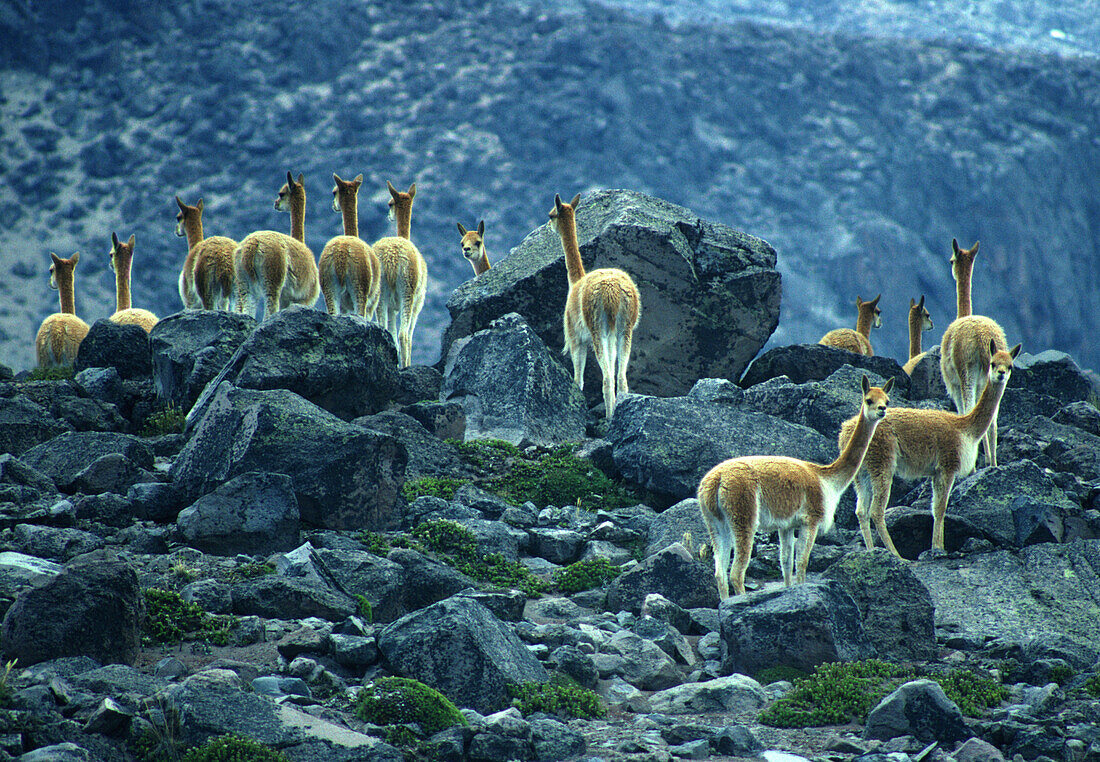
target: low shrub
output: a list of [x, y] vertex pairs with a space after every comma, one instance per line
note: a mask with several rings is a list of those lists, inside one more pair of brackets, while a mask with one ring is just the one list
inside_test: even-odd
[[73, 378], [75, 374], [72, 366], [56, 366], [54, 367], [37, 367], [31, 370], [26, 378], [28, 382], [41, 381], [50, 381], [69, 380]]
[[438, 691], [416, 680], [397, 677], [385, 677], [373, 680], [361, 689], [356, 702], [355, 713], [361, 719], [376, 725], [393, 725], [416, 724], [421, 728], [425, 735], [430, 736], [448, 727], [469, 724], [453, 703]]
[[478, 553], [476, 537], [471, 530], [455, 521], [447, 519], [434, 519], [421, 523], [411, 531], [412, 538], [426, 549], [439, 555], [443, 561], [475, 580], [500, 587], [519, 589], [530, 597], [536, 597], [546, 590], [546, 585], [520, 563], [507, 560], [498, 552], [482, 556]]
[[186, 417], [185, 413], [170, 403], [168, 406], [147, 416], [139, 432], [139, 436], [150, 437], [176, 433], [181, 433], [184, 429]]
[[470, 482], [466, 479], [447, 477], [424, 477], [406, 482], [402, 488], [402, 494], [406, 501], [411, 502], [420, 497], [429, 496], [447, 500], [453, 499], [455, 492], [462, 486]]
[[930, 675], [929, 677], [940, 684], [948, 698], [958, 706], [964, 715], [971, 717], [981, 717], [986, 709], [997, 705], [1008, 697], [1008, 691], [1006, 687], [989, 677], [966, 670], [954, 670], [946, 675]]
[[621, 572], [620, 568], [612, 564], [605, 558], [593, 558], [571, 564], [557, 571], [554, 576], [554, 582], [559, 591], [567, 595], [595, 588], [600, 586], [618, 576]]
[[183, 640], [207, 640], [217, 645], [223, 645], [228, 642], [228, 632], [234, 621], [232, 617], [221, 617], [210, 615], [196, 604], [187, 602], [176, 592], [157, 588], [147, 588], [142, 591], [146, 604], [146, 615], [143, 639], [150, 643], [177, 643]]
[[565, 718], [591, 719], [606, 716], [606, 709], [596, 693], [579, 685], [565, 675], [555, 674], [551, 681], [546, 683], [527, 682], [520, 685], [512, 684], [508, 686], [509, 695], [513, 698], [513, 705], [525, 716], [538, 712], [556, 715]]
[[202, 746], [191, 749], [182, 758], [182, 762], [290, 762], [289, 758], [281, 752], [252, 739], [233, 734], [227, 734], [210, 740]]
[[1096, 698], [1100, 698], [1100, 672], [1086, 680], [1083, 686], [1083, 690], [1088, 694]]

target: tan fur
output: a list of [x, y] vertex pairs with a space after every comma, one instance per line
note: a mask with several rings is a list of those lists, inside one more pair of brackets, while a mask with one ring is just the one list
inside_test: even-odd
[[49, 286], [59, 291], [60, 312], [51, 314], [44, 319], [36, 335], [35, 345], [38, 367], [43, 368], [62, 366], [70, 366], [74, 363], [80, 344], [89, 331], [88, 324], [75, 315], [75, 296], [74, 271], [79, 259], [79, 252], [75, 253], [68, 259], [62, 259], [50, 251], [51, 263]]
[[149, 333], [158, 321], [158, 316], [146, 309], [132, 308], [130, 284], [133, 253], [136, 238], [132, 234], [126, 243], [120, 242], [116, 235], [112, 232], [112, 247], [110, 253], [110, 267], [115, 272], [116, 284], [116, 312], [108, 319], [119, 324], [133, 324], [139, 326]]
[[229, 310], [233, 309], [236, 294], [234, 253], [238, 245], [236, 241], [224, 236], [204, 237], [202, 218], [204, 206], [201, 197], [195, 206], [188, 206], [177, 195], [175, 199], [180, 210], [177, 214], [176, 236], [187, 236], [188, 253], [181, 271], [178, 288], [185, 309], [210, 309]]
[[264, 300], [264, 318], [268, 317], [292, 304], [300, 304], [309, 307], [314, 305], [320, 293], [318, 269], [312, 253], [305, 243], [304, 225], [306, 197], [302, 173], [296, 182], [288, 171], [287, 181], [280, 190], [275, 205], [276, 210], [291, 212], [291, 236], [271, 230], [254, 232], [243, 239], [234, 254], [235, 275], [237, 284], [237, 311], [252, 313], [256, 300]]
[[603, 376], [603, 398], [607, 418], [613, 417], [618, 395], [629, 393], [626, 373], [632, 346], [632, 334], [640, 319], [641, 301], [637, 287], [630, 275], [618, 268], [603, 268], [585, 273], [576, 232], [575, 210], [580, 201], [578, 193], [569, 204], [563, 203], [557, 194], [550, 218], [561, 238], [570, 283], [563, 318], [565, 350], [570, 354], [574, 370], [574, 381], [582, 390], [588, 347], [592, 347]]
[[476, 277], [491, 269], [484, 243], [484, 220], [480, 220], [476, 230], [471, 231], [466, 229], [461, 223], [456, 223], [461, 237], [460, 243], [464, 257], [470, 262]]
[[[884, 513], [889, 500], [893, 476], [908, 479], [931, 477], [933, 490], [932, 507], [934, 517], [932, 546], [934, 550], [944, 550], [944, 515], [955, 478], [969, 474], [975, 468], [979, 444], [997, 415], [1001, 397], [1012, 370], [1012, 362], [1021, 349], [1019, 344], [1010, 351], [991, 350], [991, 369], [986, 372], [984, 389], [977, 405], [965, 416], [939, 410], [891, 408], [873, 437], [856, 480], [857, 515], [866, 546], [871, 549], [874, 544], [870, 526], [872, 520], [885, 547], [899, 557], [885, 524]], [[842, 426], [838, 441], [842, 449], [850, 441], [856, 426], [856, 419], [849, 419]]]
[[881, 328], [881, 310], [877, 307], [881, 294], [874, 299], [865, 303], [858, 295], [856, 300], [857, 312], [857, 322], [856, 329], [835, 329], [827, 333], [819, 340], [819, 344], [847, 350], [859, 354], [870, 356], [875, 355], [869, 338], [871, 328]]
[[412, 206], [416, 191], [414, 182], [405, 193], [399, 191], [387, 180], [387, 185], [390, 195], [389, 210], [397, 225], [397, 236], [385, 237], [376, 241], [372, 248], [381, 263], [381, 277], [378, 310], [379, 322], [393, 335], [398, 351], [398, 367], [411, 366], [411, 341], [416, 322], [424, 304], [427, 278], [426, 264], [418, 249], [410, 240]]
[[933, 330], [934, 326], [930, 314], [924, 305], [926, 298], [922, 294], [919, 303], [912, 299], [908, 314], [909, 338], [909, 360], [903, 365], [903, 370], [907, 375], [911, 374], [916, 365], [925, 354], [922, 350], [922, 331]]
[[362, 173], [351, 181], [344, 181], [334, 173], [333, 210], [342, 214], [344, 234], [331, 239], [323, 249], [318, 265], [321, 290], [329, 313], [353, 312], [364, 317], [374, 318], [379, 296], [381, 264], [372, 248], [358, 237], [357, 212], [357, 193], [363, 179]]
[[952, 266], [952, 276], [956, 282], [957, 302], [957, 318], [972, 315], [971, 291], [974, 260], [981, 244], [977, 240], [970, 249], [963, 249], [959, 247], [957, 240], [953, 238], [952, 243], [953, 254], [950, 261]]
[[[730, 459], [714, 467], [700, 480], [698, 498], [703, 519], [707, 526], [715, 558], [715, 575], [721, 599], [728, 598], [730, 581], [736, 594], [744, 594], [744, 574], [750, 559], [756, 531], [779, 530], [779, 560], [786, 586], [804, 582], [810, 554], [818, 532], [831, 529], [839, 499], [857, 473], [878, 423], [886, 414], [893, 378], [881, 388], [871, 387], [865, 375], [862, 380], [863, 398], [850, 441], [833, 464], [821, 465], [783, 456], [753, 456]], [[795, 575], [795, 531], [800, 525], [802, 548]]]

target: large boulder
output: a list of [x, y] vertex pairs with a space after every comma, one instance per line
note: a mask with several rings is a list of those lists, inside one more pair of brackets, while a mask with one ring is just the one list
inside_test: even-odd
[[331, 587], [349, 597], [364, 596], [371, 605], [373, 622], [390, 622], [405, 612], [402, 608], [402, 598], [405, 592], [406, 574], [404, 568], [397, 563], [362, 550], [342, 548], [315, 548], [308, 542], [276, 559], [277, 574], [291, 579], [300, 578], [312, 584]]
[[0, 453], [9, 453], [17, 456], [29, 449], [73, 429], [71, 425], [54, 417], [40, 405], [21, 395], [10, 397], [0, 397]]
[[199, 416], [221, 382], [228, 381], [240, 388], [262, 390], [283, 389], [292, 391], [344, 420], [375, 413], [386, 408], [397, 390], [397, 359], [392, 337], [379, 325], [352, 314], [336, 316], [306, 307], [292, 306], [260, 324], [238, 348], [214, 381], [210, 383], [196, 402], [193, 413]]
[[832, 580], [808, 582], [776, 590], [768, 590], [727, 598], [719, 608], [722, 674], [737, 672], [752, 675], [765, 668], [784, 664], [808, 672], [823, 662], [863, 660], [876, 655], [876, 649], [864, 631], [857, 605], [839, 583]]
[[571, 376], [554, 357], [543, 341], [517, 313], [510, 313], [490, 323], [489, 327], [454, 343], [446, 359], [440, 398], [463, 405], [466, 421], [465, 440], [490, 438], [508, 441], [518, 446], [555, 444], [565, 441], [579, 441], [585, 437], [586, 409], [584, 399]]
[[153, 468], [154, 454], [148, 442], [136, 436], [111, 432], [89, 432], [67, 432], [45, 443], [38, 445], [23, 453], [20, 459], [28, 465], [53, 480], [62, 492], [71, 493], [79, 491], [90, 494], [107, 491], [125, 493], [132, 484], [145, 480], [146, 472]]
[[185, 412], [191, 408], [208, 382], [218, 375], [240, 345], [255, 330], [256, 322], [252, 316], [238, 313], [210, 310], [187, 310], [163, 318], [152, 328], [149, 338], [154, 383], [158, 397]]
[[389, 410], [370, 416], [357, 417], [351, 422], [356, 425], [392, 436], [404, 446], [409, 458], [406, 469], [406, 476], [409, 480], [427, 476], [436, 476], [440, 474], [451, 474], [463, 471], [466, 467], [456, 448], [428, 431], [418, 420], [407, 414], [394, 410]]
[[693, 497], [681, 501], [663, 511], [653, 519], [648, 528], [645, 556], [650, 556], [676, 543], [681, 543], [691, 552], [697, 552], [702, 544], [709, 543], [709, 533], [701, 514], [698, 500]]
[[470, 598], [455, 596], [403, 617], [386, 627], [378, 636], [378, 644], [388, 668], [397, 674], [419, 680], [437, 689], [460, 706], [472, 708], [483, 714], [503, 708], [509, 703], [506, 685], [548, 681], [549, 676], [544, 667], [508, 626], [495, 617], [484, 605]]
[[708, 470], [728, 458], [762, 454], [785, 455], [822, 463], [832, 462], [837, 454], [836, 441], [808, 428], [735, 404], [690, 395], [665, 399], [633, 394], [620, 400], [606, 438], [611, 443], [614, 463], [622, 477], [647, 491], [650, 504], [667, 505], [695, 495], [701, 479]]
[[128, 424], [114, 405], [92, 397], [81, 385], [74, 380], [28, 382], [16, 384], [0, 385], [0, 396], [5, 397], [14, 395], [23, 397], [40, 406], [56, 419], [67, 424], [77, 431], [123, 431]]
[[0, 454], [0, 503], [8, 502], [24, 506], [44, 497], [55, 495], [57, 491], [52, 480], [9, 453]]
[[607, 606], [610, 611], [627, 610], [638, 614], [648, 594], [657, 593], [683, 608], [716, 607], [718, 603], [717, 589], [712, 566], [696, 560], [683, 545], [676, 543], [651, 556], [616, 578], [609, 587], [607, 598]]
[[[578, 206], [576, 216], [581, 254], [586, 268], [617, 267], [629, 272], [639, 287], [642, 309], [628, 373], [632, 391], [661, 396], [683, 395], [701, 377], [738, 378], [778, 324], [781, 288], [774, 249], [765, 242], [718, 223], [703, 220], [687, 209], [634, 191], [608, 190], [589, 194]], [[443, 357], [456, 339], [473, 334], [508, 312], [519, 312], [546, 344], [554, 350], [563, 346], [562, 317], [568, 286], [560, 237], [548, 224], [536, 229], [491, 270], [459, 287], [446, 304], [453, 320], [443, 337]], [[588, 362], [585, 387], [592, 401], [600, 397], [601, 377], [595, 362]]]
[[299, 511], [291, 477], [281, 474], [247, 472], [230, 480], [179, 513], [177, 520], [177, 531], [180, 539], [190, 546], [211, 554], [229, 556], [240, 553], [265, 556], [290, 549], [298, 545]]
[[945, 744], [952, 744], [973, 736], [959, 707], [948, 698], [939, 684], [931, 680], [921, 679], [907, 682], [885, 697], [869, 712], [864, 732], [864, 739], [888, 740], [901, 736], [912, 736], [922, 743], [938, 742]]
[[345, 422], [290, 391], [240, 389], [223, 380], [207, 406], [204, 415], [194, 424], [192, 436], [173, 464], [171, 475], [192, 499], [205, 495], [227, 480], [252, 470], [290, 475], [303, 522], [327, 528], [380, 530], [400, 526], [401, 493], [407, 456], [403, 447], [392, 437]]
[[[1060, 411], [1056, 414], [1061, 420], [1056, 420], [1043, 416], [1036, 416], [1007, 430], [1002, 427], [998, 439], [998, 460], [1002, 463], [1025, 459], [1032, 460], [1038, 466], [1060, 472], [1071, 473], [1087, 481], [1100, 480], [1100, 436], [1066, 421], [1071, 420], [1072, 412], [1064, 415]], [[1073, 403], [1083, 405], [1096, 412], [1088, 403]]]
[[145, 609], [136, 571], [130, 564], [105, 551], [97, 551], [76, 558], [58, 574], [39, 586], [29, 588], [20, 593], [4, 617], [2, 627], [2, 648], [7, 658], [17, 658], [23, 667], [43, 661], [68, 656], [88, 656], [102, 663], [133, 663], [141, 646], [141, 630]]
[[73, 367], [76, 372], [93, 367], [114, 367], [123, 379], [146, 377], [151, 375], [152, 371], [148, 335], [144, 329], [135, 324], [119, 324], [103, 318], [94, 323], [80, 344]]
[[739, 382], [746, 389], [769, 379], [785, 376], [794, 384], [803, 384], [812, 381], [823, 381], [843, 366], [851, 366], [884, 378], [895, 377], [899, 392], [907, 392], [909, 377], [902, 370], [901, 366], [892, 358], [881, 356], [866, 356], [845, 350], [818, 344], [802, 344], [776, 347], [762, 354], [754, 360]]
[[1015, 360], [1013, 373], [1009, 381], [1009, 388], [1022, 388], [1053, 397], [1064, 403], [1086, 400], [1099, 391], [1090, 378], [1067, 353], [1055, 350], [1047, 350], [1035, 355], [1024, 352]]

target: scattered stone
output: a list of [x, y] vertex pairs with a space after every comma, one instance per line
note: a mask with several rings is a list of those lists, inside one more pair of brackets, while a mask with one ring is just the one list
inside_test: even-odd
[[106, 319], [101, 319], [93, 323], [84, 339], [81, 341], [73, 367], [77, 373], [87, 368], [100, 367], [114, 367], [123, 379], [147, 377], [152, 374], [148, 333], [139, 326], [131, 324], [119, 324]]
[[180, 513], [177, 519], [177, 530], [182, 541], [190, 546], [211, 554], [228, 556], [240, 553], [265, 556], [298, 546], [299, 512], [291, 478], [282, 474], [248, 472], [235, 477], [198, 500]]
[[658, 593], [682, 608], [717, 607], [718, 603], [717, 591], [712, 568], [698, 561], [681, 545], [676, 543], [646, 559], [632, 569], [626, 571], [613, 581], [608, 591], [607, 602], [611, 611], [625, 610], [638, 613], [649, 593]]
[[722, 712], [738, 713], [759, 710], [768, 702], [763, 689], [758, 682], [743, 674], [735, 674], [702, 682], [685, 684], [657, 692], [648, 698], [653, 711], [674, 715]]
[[906, 683], [884, 698], [868, 715], [864, 733], [864, 739], [881, 739], [886, 740], [902, 736], [912, 736], [924, 743], [937, 742], [951, 744], [968, 738], [973, 735], [957, 705], [950, 701], [939, 684], [932, 680], [922, 679]]
[[11, 397], [0, 397], [0, 453], [8, 453], [17, 456], [36, 446], [49, 441], [62, 434], [73, 430], [72, 425], [56, 418], [40, 405], [22, 395]]
[[29, 449], [19, 457], [23, 462], [52, 479], [61, 491], [70, 494], [85, 488], [85, 492], [110, 485], [119, 487], [124, 494], [130, 485], [138, 482], [137, 478], [153, 468], [153, 452], [146, 442], [135, 436], [111, 432], [89, 432], [66, 432], [45, 443]]
[[814, 381], [823, 381], [844, 365], [874, 374], [883, 379], [894, 377], [898, 393], [908, 397], [908, 377], [894, 359], [882, 356], [866, 356], [845, 350], [818, 344], [800, 344], [775, 347], [757, 357], [740, 380], [740, 387], [747, 389], [767, 380], [785, 376], [791, 383], [799, 385]]

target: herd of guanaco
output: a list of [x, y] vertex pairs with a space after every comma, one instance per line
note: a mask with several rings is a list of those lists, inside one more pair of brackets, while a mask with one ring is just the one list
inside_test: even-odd
[[[716, 583], [722, 598], [745, 592], [744, 578], [757, 530], [778, 530], [780, 566], [786, 586], [803, 581], [816, 535], [831, 528], [840, 497], [854, 481], [857, 497], [857, 517], [866, 548], [875, 547], [871, 524], [885, 547], [900, 558], [883, 519], [893, 478], [932, 478], [933, 551], [944, 551], [944, 513], [955, 479], [973, 472], [981, 446], [990, 465], [996, 466], [997, 409], [1021, 345], [1008, 349], [1003, 329], [992, 319], [971, 313], [971, 281], [978, 244], [963, 250], [953, 238], [952, 274], [956, 283], [957, 316], [944, 333], [940, 348], [940, 373], [958, 412], [889, 407], [893, 379], [876, 388], [863, 376], [859, 414], [843, 423], [838, 437], [839, 457], [827, 466], [784, 456], [749, 456], [726, 460], [708, 471], [698, 486], [698, 500], [714, 554]], [[415, 182], [404, 192], [387, 182], [390, 215], [397, 232], [369, 245], [358, 236], [357, 197], [363, 175], [347, 182], [334, 173], [333, 210], [342, 215], [343, 233], [329, 240], [317, 261], [305, 242], [305, 190], [303, 176], [288, 172], [274, 207], [291, 215], [291, 232], [256, 231], [238, 242], [224, 236], [204, 237], [202, 198], [192, 207], [177, 197], [176, 235], [187, 238], [188, 251], [179, 278], [179, 296], [185, 309], [230, 310], [252, 314], [261, 300], [265, 318], [293, 304], [312, 306], [322, 294], [329, 314], [353, 313], [378, 322], [394, 337], [399, 367], [410, 366], [412, 335], [426, 295], [426, 261], [410, 238]], [[587, 356], [591, 348], [602, 373], [604, 410], [610, 419], [620, 395], [628, 393], [627, 368], [642, 306], [638, 287], [628, 273], [614, 267], [585, 271], [579, 247], [575, 214], [581, 198], [579, 193], [567, 204], [556, 194], [548, 217], [560, 237], [569, 284], [563, 315], [565, 350], [571, 357], [575, 382], [582, 390]], [[50, 286], [60, 291], [60, 310], [44, 319], [35, 340], [39, 367], [71, 365], [89, 326], [75, 314], [74, 272], [80, 254], [64, 260], [51, 253]], [[110, 263], [116, 277], [116, 310], [110, 320], [151, 330], [158, 320], [151, 311], [131, 307], [130, 277], [135, 238], [122, 243], [113, 232]], [[871, 329], [881, 327], [880, 295], [868, 302], [857, 296], [857, 328], [830, 330], [818, 343], [872, 356]], [[910, 301], [908, 320], [910, 349], [903, 371], [910, 374], [921, 358], [922, 333], [934, 327], [923, 297]], [[484, 241], [483, 219], [473, 231], [458, 223], [461, 250], [477, 277], [491, 269]], [[796, 530], [803, 547], [795, 564]]]

